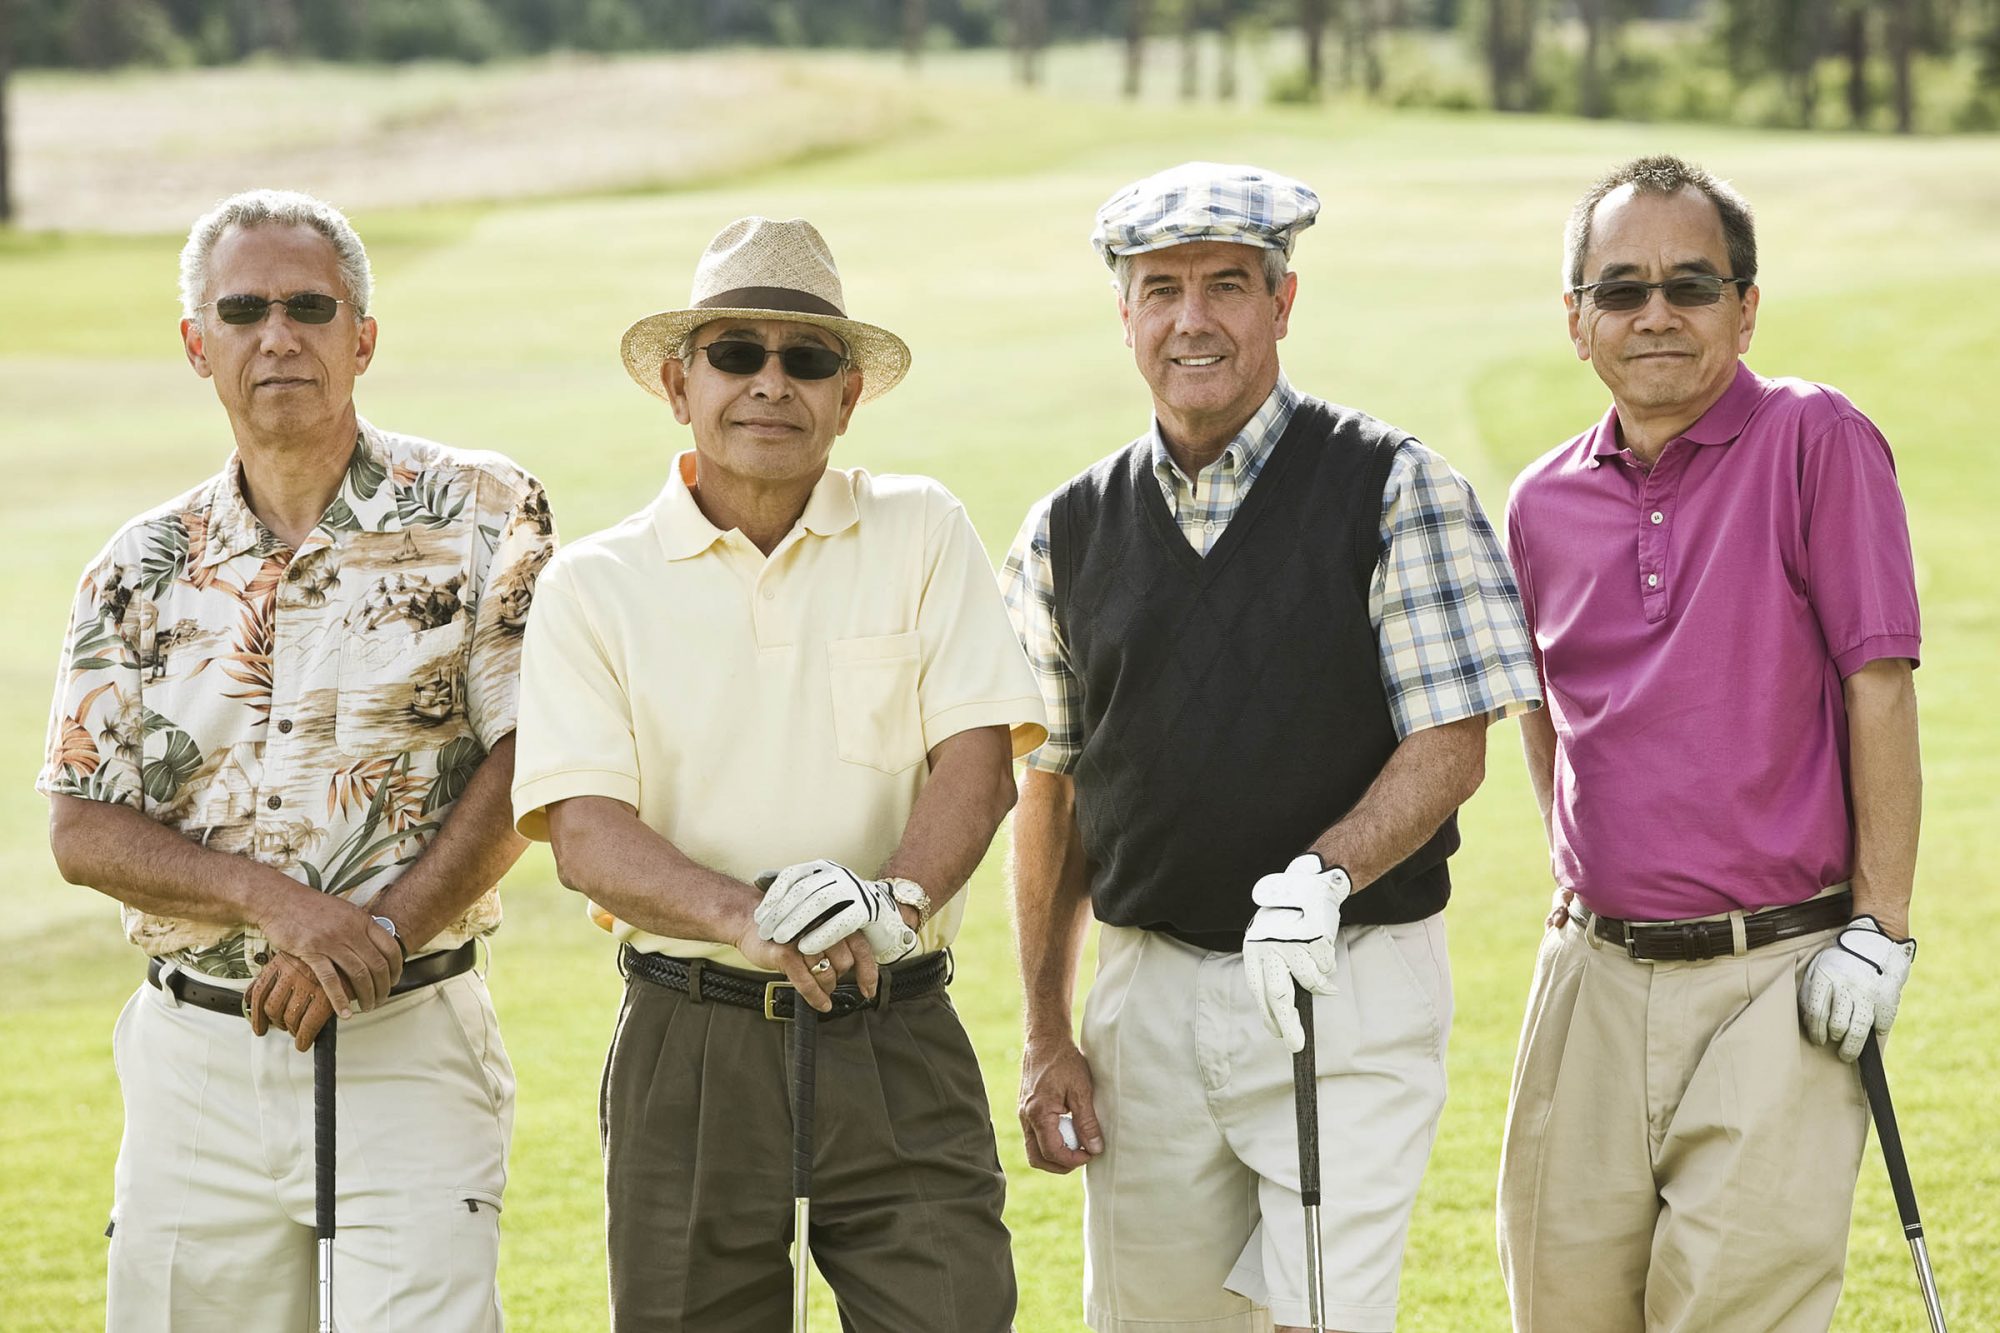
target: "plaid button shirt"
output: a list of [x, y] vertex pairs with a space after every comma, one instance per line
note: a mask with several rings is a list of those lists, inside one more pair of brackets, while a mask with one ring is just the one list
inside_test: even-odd
[[[1370, 587], [1369, 614], [1377, 639], [1381, 673], [1398, 737], [1470, 717], [1501, 718], [1539, 705], [1541, 695], [1519, 594], [1498, 539], [1470, 486], [1437, 453], [1408, 441], [1396, 452], [1384, 490], [1379, 532], [1383, 554]], [[1074, 672], [1054, 607], [1047, 497], [1031, 509], [1000, 574], [1005, 601], [1041, 686], [1048, 713], [1049, 739], [1027, 759], [1031, 766], [1058, 773], [1071, 771], [1080, 751], [1081, 684]], [[1170, 458], [1155, 422], [1148, 433], [1155, 475], [1182, 534], [1206, 556], [1248, 494], [1301, 400], [1282, 374], [1271, 394], [1219, 457], [1190, 481]]]

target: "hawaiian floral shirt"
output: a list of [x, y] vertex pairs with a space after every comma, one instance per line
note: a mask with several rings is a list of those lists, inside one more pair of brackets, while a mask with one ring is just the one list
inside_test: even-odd
[[[298, 550], [287, 548], [247, 507], [236, 457], [202, 486], [126, 524], [82, 575], [63, 653], [39, 791], [129, 805], [207, 847], [254, 858], [322, 891], [366, 902], [421, 856], [489, 749], [515, 729], [521, 637], [537, 577], [556, 547], [552, 516], [540, 482], [497, 454], [462, 451], [362, 424], [342, 489]], [[249, 978], [267, 953], [255, 930], [151, 915], [126, 906], [127, 936], [148, 953], [216, 977]], [[501, 907], [490, 890], [433, 944], [448, 948], [497, 928]]]

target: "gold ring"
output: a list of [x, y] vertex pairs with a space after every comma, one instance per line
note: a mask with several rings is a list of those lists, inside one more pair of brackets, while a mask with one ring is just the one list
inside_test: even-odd
[[815, 973], [826, 971], [831, 969], [832, 965], [829, 959], [822, 958], [812, 964], [809, 970]]

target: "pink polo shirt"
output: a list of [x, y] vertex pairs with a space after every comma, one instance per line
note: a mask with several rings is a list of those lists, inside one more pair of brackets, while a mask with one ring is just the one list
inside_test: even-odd
[[1919, 617], [1906, 517], [1886, 439], [1840, 392], [1796, 379], [1765, 380], [1740, 364], [1731, 388], [1648, 469], [1618, 443], [1615, 412], [1525, 469], [1509, 496], [1507, 533], [1556, 733], [1552, 871], [1593, 910], [1624, 919], [1669, 920], [1797, 902], [1850, 875], [1852, 859], [1843, 678], [1876, 658], [1919, 658]]

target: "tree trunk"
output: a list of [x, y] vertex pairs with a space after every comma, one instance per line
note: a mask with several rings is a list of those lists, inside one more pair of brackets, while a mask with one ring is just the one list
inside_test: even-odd
[[1146, 31], [1150, 15], [1150, 0], [1127, 0], [1123, 92], [1124, 97], [1135, 99], [1140, 95]]
[[1577, 6], [1584, 30], [1584, 50], [1579, 68], [1578, 109], [1581, 115], [1588, 118], [1604, 118], [1607, 113], [1603, 72], [1606, 19], [1606, 9], [1611, 0], [1577, 0]]
[[1867, 9], [1863, 3], [1851, 5], [1846, 14], [1845, 52], [1849, 67], [1847, 101], [1850, 124], [1855, 129], [1866, 128], [1871, 108], [1871, 98], [1867, 75], [1868, 43]]
[[1198, 34], [1199, 14], [1194, 0], [1181, 0], [1181, 46], [1180, 95], [1182, 100], [1193, 101], [1198, 95], [1199, 60], [1198, 55]]
[[906, 63], [913, 67], [919, 63], [928, 25], [926, 0], [904, 0], [903, 13], [903, 47]]
[[1018, 74], [1021, 83], [1031, 87], [1039, 84], [1041, 76], [1041, 58], [1046, 39], [1047, 0], [1015, 0], [1015, 40]]
[[1503, 111], [1523, 111], [1529, 109], [1534, 7], [1536, 0], [1489, 0], [1487, 16], [1487, 51], [1494, 108]]
[[1912, 0], [1892, 0], [1889, 15], [1889, 44], [1894, 73], [1894, 104], [1897, 133], [1908, 134], [1913, 131], [1913, 83], [1912, 62], [1914, 42]]
[[1378, 41], [1380, 23], [1377, 11], [1378, 0], [1348, 0], [1348, 10], [1355, 25], [1357, 44], [1361, 63], [1364, 88], [1371, 99], [1380, 95], [1384, 80], [1384, 72], [1380, 56]]
[[1221, 101], [1234, 101], [1238, 93], [1237, 66], [1238, 48], [1236, 26], [1233, 17], [1225, 15], [1220, 23], [1216, 93], [1217, 99]]
[[1316, 101], [1322, 94], [1325, 86], [1324, 45], [1328, 0], [1300, 0], [1299, 15], [1301, 35], [1305, 49], [1306, 75], [1309, 96]]
[[10, 138], [6, 114], [10, 95], [8, 87], [12, 66], [12, 0], [0, 0], [0, 224], [10, 223], [14, 216], [11, 182], [9, 143]]
[[1800, 127], [1812, 128], [1816, 116], [1818, 85], [1817, 68], [1820, 55], [1825, 45], [1826, 0], [1800, 0], [1793, 52], [1792, 76]]

